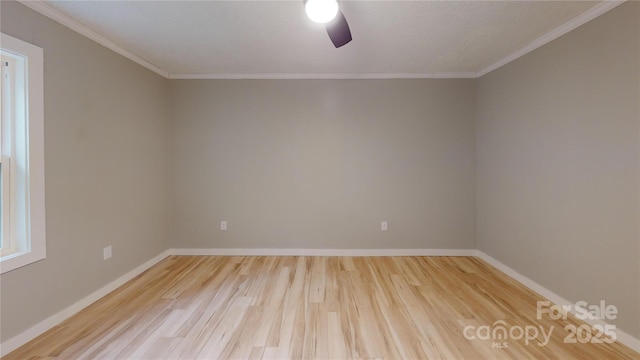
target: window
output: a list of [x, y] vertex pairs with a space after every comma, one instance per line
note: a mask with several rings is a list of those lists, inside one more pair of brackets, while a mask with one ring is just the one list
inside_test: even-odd
[[41, 48], [4, 34], [0, 34], [0, 54], [1, 62], [0, 93], [0, 274], [45, 258], [46, 254], [44, 192], [44, 150], [43, 75], [43, 52]]

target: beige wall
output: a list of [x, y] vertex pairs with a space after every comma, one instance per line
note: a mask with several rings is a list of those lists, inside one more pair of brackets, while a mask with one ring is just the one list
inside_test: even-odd
[[[44, 48], [45, 149], [47, 256], [44, 260], [1, 275], [1, 340], [5, 341], [93, 292], [168, 248], [167, 207], [168, 81], [82, 36], [36, 13], [20, 4], [1, 1], [1, 31]], [[113, 259], [102, 261], [102, 247], [113, 244]]]
[[481, 78], [478, 84], [477, 153], [477, 242], [478, 248], [535, 281], [571, 301], [583, 300], [593, 304], [603, 300], [619, 308], [618, 328], [640, 338], [640, 223], [639, 133], [640, 109], [640, 3], [629, 2], [524, 57]]
[[[474, 119], [475, 80], [435, 80], [184, 80], [171, 82], [172, 188], [173, 247], [185, 248], [440, 248], [470, 249], [475, 247], [475, 170]], [[229, 231], [219, 231], [220, 220], [228, 220]], [[389, 222], [389, 232], [379, 231], [382, 219]]]

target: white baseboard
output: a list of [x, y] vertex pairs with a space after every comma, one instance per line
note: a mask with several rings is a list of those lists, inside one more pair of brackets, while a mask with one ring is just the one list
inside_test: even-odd
[[301, 249], [279, 248], [252, 249], [238, 248], [181, 248], [179, 249], [171, 249], [171, 255], [197, 255], [220, 256], [473, 256], [477, 255], [477, 250], [473, 249]]
[[[557, 305], [570, 305], [571, 313], [575, 315], [575, 311], [576, 307], [574, 303], [564, 298], [532, 280], [483, 252], [479, 250], [476, 250], [477, 256], [487, 262], [491, 265], [535, 292], [546, 298]], [[617, 341], [623, 344], [637, 352], [640, 352], [640, 340], [625, 332], [616, 327], [616, 333]], [[599, 320], [584, 319], [586, 320], [582, 320], [591, 325], [606, 325], [606, 322]]]
[[0, 357], [4, 356], [52, 328], [119, 287], [153, 266], [172, 254], [167, 250], [137, 267], [108, 284], [68, 307], [31, 327], [20, 334], [0, 344]]

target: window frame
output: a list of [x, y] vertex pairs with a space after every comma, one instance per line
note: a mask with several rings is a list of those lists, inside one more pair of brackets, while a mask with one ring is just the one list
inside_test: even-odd
[[[3, 247], [0, 251], [0, 274], [4, 273], [46, 258], [46, 244], [44, 178], [44, 83], [43, 52], [41, 48], [0, 32], [0, 49], [4, 56], [16, 59], [16, 71], [11, 73], [14, 77], [12, 85], [16, 91], [10, 104], [2, 104], [3, 118], [4, 125], [9, 124], [11, 134], [7, 134], [7, 126], [3, 126], [2, 143], [2, 162], [3, 166], [2, 183], [3, 196], [2, 213], [3, 220], [9, 217], [10, 236], [8, 240], [3, 236]], [[10, 213], [6, 214], [6, 192], [8, 188]], [[3, 232], [7, 234], [7, 225], [3, 224]], [[7, 161], [9, 171], [5, 172]], [[5, 114], [11, 116], [6, 119]]]

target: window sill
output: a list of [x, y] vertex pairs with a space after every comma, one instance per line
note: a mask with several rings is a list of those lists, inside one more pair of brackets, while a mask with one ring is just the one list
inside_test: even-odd
[[42, 249], [33, 249], [29, 251], [16, 252], [8, 254], [0, 258], [0, 274], [2, 274], [33, 263], [41, 260], [46, 257], [46, 252], [44, 248]]

